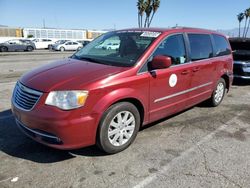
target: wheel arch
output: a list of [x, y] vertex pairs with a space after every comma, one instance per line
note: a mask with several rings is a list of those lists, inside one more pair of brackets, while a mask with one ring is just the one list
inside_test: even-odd
[[140, 124], [140, 128], [142, 126], [144, 119], [145, 114], [145, 110], [143, 105], [141, 101], [136, 98], [131, 97], [127, 98], [121, 99], [117, 101], [110, 105], [111, 106], [117, 103], [122, 102], [128, 102], [134, 105], [137, 109], [140, 115], [140, 120], [141, 120]]
[[[5, 48], [6, 48], [8, 52], [9, 48], [8, 47], [3, 45], [4, 46], [0, 46], [0, 49]], [[1, 49], [1, 51], [2, 51], [2, 50]]]
[[32, 48], [33, 51], [34, 49], [35, 48], [31, 45], [27, 45], [26, 50], [28, 50], [28, 48]]
[[[138, 110], [140, 118], [140, 124], [137, 130], [138, 131], [141, 127], [143, 123], [144, 115], [144, 109], [143, 105], [140, 100], [137, 99], [132, 97], [130, 97], [121, 99], [115, 101], [107, 107], [105, 111], [104, 110], [99, 120], [95, 135], [95, 142], [98, 147], [107, 152], [104, 148], [103, 144], [101, 144], [101, 140], [102, 140], [100, 136], [97, 134], [101, 134], [101, 132], [100, 132], [102, 128], [101, 127], [101, 123], [104, 118], [106, 113], [105, 112], [111, 107], [116, 104], [123, 103], [121, 102], [126, 103], [124, 102], [134, 105], [134, 107]], [[132, 142], [130, 142], [130, 144], [125, 147], [125, 149], [132, 143], [136, 136], [135, 135], [133, 139], [132, 137]], [[117, 153], [113, 151], [112, 151], [111, 153]], [[102, 143], [106, 143], [104, 142], [102, 142]], [[122, 148], [121, 152], [123, 150]]]

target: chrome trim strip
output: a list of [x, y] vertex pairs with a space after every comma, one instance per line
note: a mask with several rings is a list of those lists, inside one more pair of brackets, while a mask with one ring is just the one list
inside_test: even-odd
[[26, 129], [31, 132], [37, 135], [44, 137], [55, 139], [60, 140], [58, 137], [44, 134], [31, 129], [25, 126], [23, 123], [16, 119], [17, 125], [21, 126], [22, 128]]
[[247, 66], [250, 62], [249, 60], [245, 60], [243, 61], [234, 61], [234, 64], [241, 65], [246, 65], [247, 63]]
[[244, 76], [238, 75], [234, 75], [234, 79], [235, 78], [248, 79], [246, 80], [250, 79], [250, 76]]
[[183, 94], [190, 92], [203, 87], [207, 86], [212, 84], [214, 82], [208, 82], [208, 83], [192, 88], [191, 88], [187, 90], [182, 91], [171, 95], [156, 99], [154, 102], [154, 103], [161, 102], [161, 101], [169, 99]]

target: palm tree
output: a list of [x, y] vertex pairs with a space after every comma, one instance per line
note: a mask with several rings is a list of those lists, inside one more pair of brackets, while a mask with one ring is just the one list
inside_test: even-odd
[[142, 26], [143, 15], [145, 10], [145, 7], [144, 0], [138, 0], [137, 4], [138, 12], [138, 25], [140, 29]]
[[152, 6], [153, 12], [153, 13], [149, 22], [148, 27], [150, 26], [154, 16], [156, 12], [160, 6], [160, 0], [153, 0]]
[[244, 15], [245, 19], [245, 23], [243, 33], [243, 37], [245, 37], [246, 30], [247, 26], [248, 16], [249, 18], [247, 10], [245, 10]]
[[143, 16], [145, 12], [146, 16], [144, 22], [144, 27], [149, 27], [154, 17], [154, 16], [160, 5], [160, 0], [139, 0], [137, 1], [138, 17], [138, 25], [140, 28], [143, 27]]
[[247, 10], [246, 8], [245, 14], [248, 16], [246, 17], [248, 20], [248, 24], [246, 28], [245, 35], [245, 39], [247, 36], [247, 35], [250, 25], [250, 18], [249, 20], [250, 16], [250, 8], [248, 8]]
[[244, 18], [244, 13], [239, 13], [237, 16], [239, 23], [239, 38], [241, 35], [241, 23]]
[[144, 27], [149, 27], [149, 18], [151, 14], [153, 8], [152, 7], [152, 0], [146, 0], [144, 4], [145, 8], [146, 18], [145, 17]]

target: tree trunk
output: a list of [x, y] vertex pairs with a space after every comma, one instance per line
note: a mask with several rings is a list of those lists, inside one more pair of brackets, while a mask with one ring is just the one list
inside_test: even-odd
[[141, 18], [140, 24], [140, 28], [142, 28], [143, 19], [143, 15], [140, 15], [140, 20]]
[[147, 25], [148, 16], [146, 16], [144, 24], [144, 29]]
[[149, 27], [150, 27], [152, 21], [155, 13], [154, 11], [153, 13], [149, 22], [148, 28]]
[[243, 39], [245, 35], [246, 26], [247, 22], [247, 17], [245, 20], [245, 24], [243, 32]]
[[248, 24], [245, 35], [245, 39], [247, 36], [250, 25], [250, 19], [248, 19]]
[[138, 26], [140, 29], [140, 14], [138, 12]]
[[240, 30], [240, 25], [241, 27], [240, 23], [239, 21], [239, 38], [241, 33]]

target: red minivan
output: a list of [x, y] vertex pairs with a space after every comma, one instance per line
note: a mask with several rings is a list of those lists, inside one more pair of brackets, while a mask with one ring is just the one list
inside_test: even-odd
[[[97, 38], [85, 47], [68, 58], [35, 69], [22, 76], [18, 81], [13, 92], [12, 101], [12, 110], [18, 126], [26, 135], [43, 144], [60, 149], [74, 149], [96, 144], [107, 153], [115, 153], [123, 150], [129, 146], [134, 140], [140, 127], [193, 106], [207, 99], [212, 107], [220, 104], [226, 91], [228, 91], [233, 79], [233, 60], [230, 46], [226, 37], [216, 32], [202, 29], [188, 28], [174, 28], [168, 29], [148, 28], [146, 29], [129, 29], [109, 32]], [[119, 47], [112, 49], [104, 47], [110, 43], [117, 43]]]

